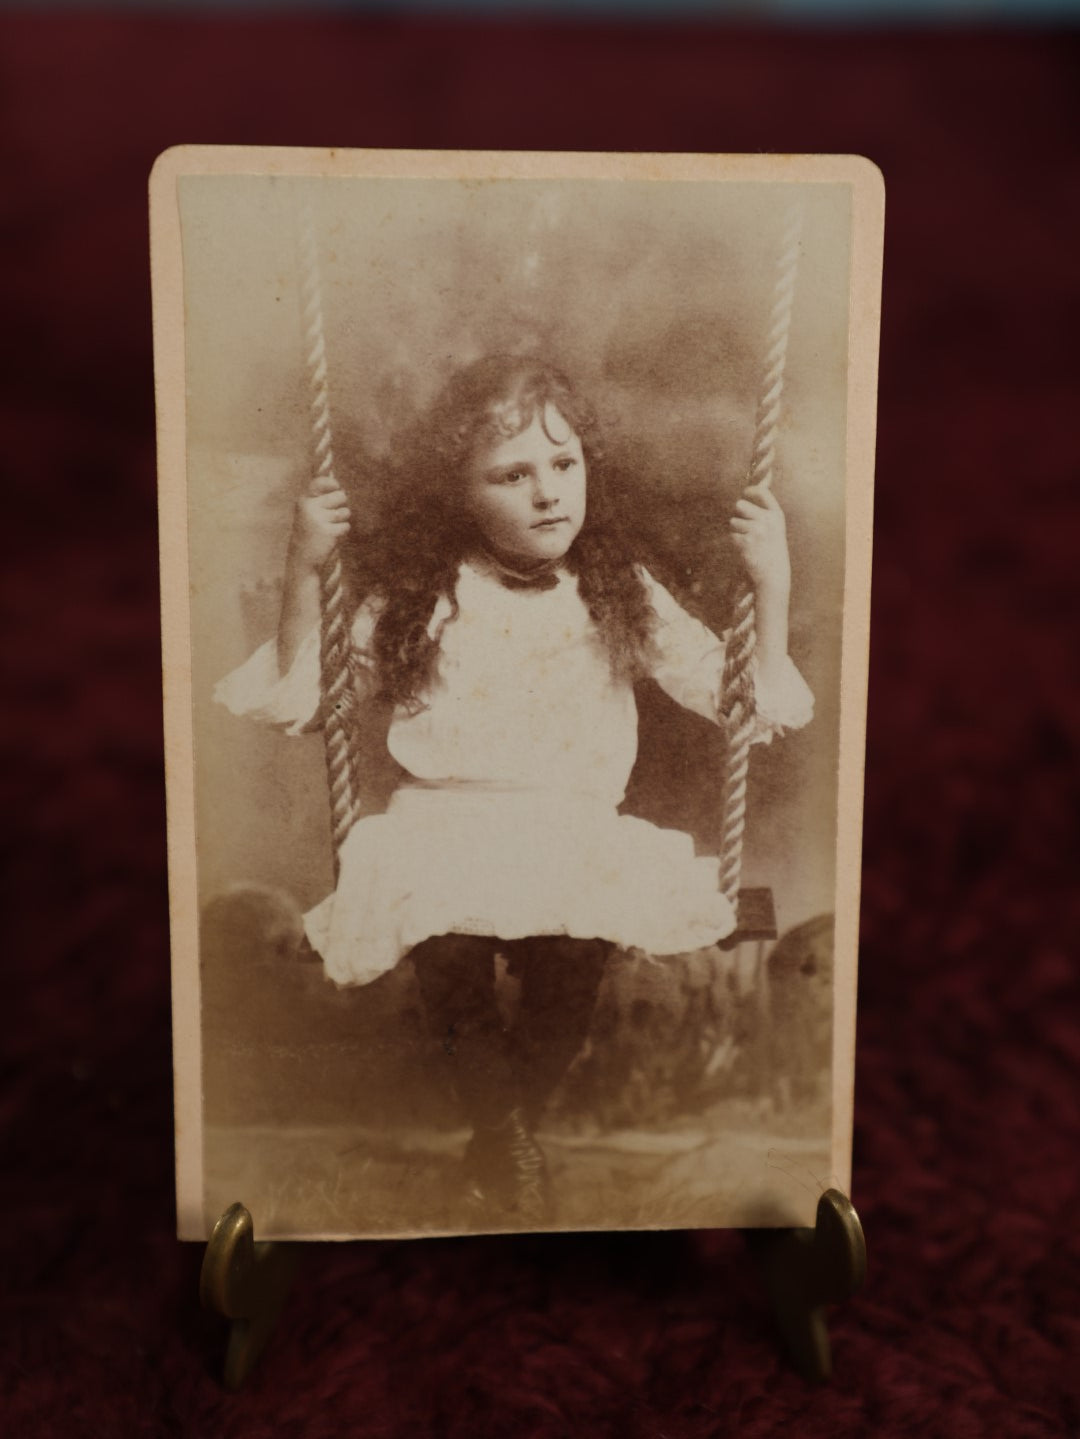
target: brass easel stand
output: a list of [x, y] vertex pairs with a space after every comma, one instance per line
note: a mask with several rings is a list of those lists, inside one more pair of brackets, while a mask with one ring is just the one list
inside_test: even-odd
[[[795, 1368], [808, 1381], [824, 1382], [831, 1375], [831, 1353], [824, 1309], [852, 1297], [863, 1284], [866, 1270], [866, 1246], [861, 1224], [848, 1198], [836, 1190], [829, 1190], [819, 1200], [815, 1228], [752, 1232], [751, 1241], [761, 1258], [765, 1282], [781, 1339]], [[232, 1321], [224, 1368], [224, 1384], [231, 1390], [239, 1389], [252, 1372], [276, 1325], [298, 1263], [298, 1244], [254, 1241], [251, 1214], [238, 1202], [224, 1212], [208, 1243], [201, 1271], [200, 1296], [204, 1307]], [[764, 945], [777, 934], [772, 895], [768, 889], [742, 889], [738, 901], [739, 926], [722, 948], [754, 942], [759, 984], [764, 984]]]
[[[824, 1307], [850, 1299], [862, 1286], [866, 1271], [866, 1245], [861, 1223], [848, 1197], [832, 1188], [819, 1199], [815, 1228], [754, 1231], [752, 1241], [760, 1256], [768, 1295], [783, 1346], [797, 1371], [809, 1382], [823, 1382], [831, 1376], [831, 1351]], [[778, 938], [772, 892], [767, 888], [742, 888], [737, 896], [737, 928], [721, 949], [754, 942], [757, 989], [766, 1016], [769, 1002], [768, 975], [765, 966], [765, 944]]]
[[831, 1376], [831, 1349], [824, 1307], [850, 1299], [862, 1286], [866, 1272], [866, 1246], [862, 1226], [848, 1197], [832, 1188], [819, 1198], [815, 1228], [757, 1232], [756, 1238], [774, 1318], [784, 1346], [793, 1365], [806, 1381], [823, 1382]]
[[252, 1216], [242, 1204], [236, 1202], [227, 1209], [217, 1223], [206, 1248], [200, 1276], [200, 1297], [203, 1307], [232, 1321], [223, 1371], [223, 1382], [229, 1390], [238, 1390], [249, 1377], [274, 1330], [298, 1264], [298, 1245], [278, 1242], [254, 1242]]
[[[807, 1382], [823, 1382], [831, 1376], [831, 1351], [824, 1307], [850, 1299], [863, 1284], [866, 1270], [866, 1246], [861, 1224], [851, 1202], [838, 1190], [829, 1190], [819, 1199], [815, 1228], [755, 1232], [769, 1297], [782, 1342], [795, 1368]], [[225, 1387], [235, 1391], [245, 1384], [273, 1332], [297, 1266], [299, 1245], [276, 1242], [254, 1243], [251, 1215], [239, 1202], [224, 1212], [208, 1242], [200, 1278], [200, 1296], [204, 1307], [232, 1321], [223, 1374]]]

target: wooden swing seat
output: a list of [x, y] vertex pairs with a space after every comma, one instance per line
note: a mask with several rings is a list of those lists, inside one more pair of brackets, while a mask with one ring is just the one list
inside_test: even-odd
[[728, 937], [718, 943], [717, 948], [728, 952], [744, 942], [763, 942], [776, 939], [778, 934], [772, 890], [767, 887], [749, 887], [739, 889], [736, 906], [737, 926]]

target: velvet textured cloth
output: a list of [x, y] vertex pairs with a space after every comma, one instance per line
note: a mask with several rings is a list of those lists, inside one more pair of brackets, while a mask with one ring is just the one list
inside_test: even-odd
[[[1077, 36], [1064, 32], [730, 30], [687, 25], [487, 25], [318, 18], [107, 17], [82, 13], [1, 17], [4, 378], [7, 700], [4, 710], [5, 948], [0, 1424], [14, 1436], [242, 1435], [644, 1436], [1060, 1435], [1077, 1433], [1080, 1028], [1077, 1000], [1080, 683], [1076, 669], [1077, 439], [1080, 195]], [[311, 1250], [269, 1358], [244, 1394], [225, 1396], [212, 1375], [221, 1333], [196, 1310], [199, 1252], [173, 1238], [169, 1013], [145, 179], [156, 152], [177, 141], [360, 145], [865, 152], [885, 171], [888, 202], [853, 1196], [870, 1238], [866, 1292], [833, 1317], [835, 1382], [813, 1393], [776, 1356], [759, 1281], [739, 1235], [659, 1233], [349, 1245]]]

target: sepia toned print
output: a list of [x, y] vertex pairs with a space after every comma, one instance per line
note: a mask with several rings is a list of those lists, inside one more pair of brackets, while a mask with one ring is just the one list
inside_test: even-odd
[[201, 1236], [236, 1198], [248, 1205], [260, 1236], [339, 1237], [477, 1231], [809, 1223], [821, 1190], [848, 1182], [880, 197], [877, 173], [859, 160], [194, 150], [169, 151], [155, 170], [153, 198], [181, 1234]]

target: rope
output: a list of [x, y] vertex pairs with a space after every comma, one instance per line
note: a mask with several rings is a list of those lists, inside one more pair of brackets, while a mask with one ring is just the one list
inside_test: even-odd
[[[336, 546], [321, 572], [321, 638], [320, 649], [321, 700], [336, 871], [341, 848], [353, 824], [356, 806], [356, 753], [348, 717], [353, 698], [349, 667], [350, 640], [341, 557]], [[308, 382], [316, 479], [333, 475], [333, 454], [320, 269], [310, 208], [305, 204], [300, 211], [300, 292], [306, 377]]]
[[[753, 663], [756, 641], [753, 590], [746, 588], [737, 599], [726, 653], [721, 710], [728, 719], [728, 760], [723, 793], [720, 857], [720, 889], [733, 905], [737, 904], [746, 821], [746, 793], [751, 738], [754, 730]], [[747, 484], [772, 486], [785, 370], [798, 266], [803, 207], [795, 203], [786, 215], [778, 251], [762, 379]]]

